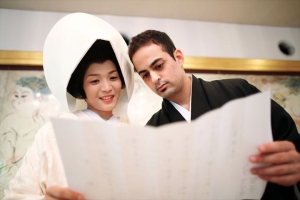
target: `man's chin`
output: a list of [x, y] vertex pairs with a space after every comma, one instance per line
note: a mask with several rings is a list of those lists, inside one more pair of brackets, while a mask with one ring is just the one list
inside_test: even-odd
[[163, 98], [168, 99], [171, 95], [172, 94], [168, 91], [164, 90], [165, 91], [162, 91], [158, 93], [157, 94]]

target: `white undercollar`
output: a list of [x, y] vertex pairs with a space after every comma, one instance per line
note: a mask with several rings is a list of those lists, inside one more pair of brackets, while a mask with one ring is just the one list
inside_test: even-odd
[[103, 122], [118, 123], [119, 123], [119, 119], [113, 115], [110, 119], [106, 120], [105, 120], [102, 118], [96, 113], [91, 110], [87, 109], [83, 109], [85, 110], [81, 110], [94, 120], [100, 121]]

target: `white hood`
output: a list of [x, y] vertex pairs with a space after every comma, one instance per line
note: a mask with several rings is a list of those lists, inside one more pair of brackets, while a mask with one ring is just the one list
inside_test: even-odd
[[[67, 86], [70, 79], [71, 75], [81, 60], [89, 49], [97, 39], [105, 40], [110, 42], [120, 66], [122, 74], [124, 78], [126, 87], [122, 92], [117, 105], [113, 112], [115, 116], [128, 119], [127, 114], [127, 105], [133, 92], [134, 82], [134, 69], [128, 55], [128, 48], [123, 38], [119, 32], [105, 21], [95, 16], [83, 13], [74, 13], [65, 16], [56, 23], [49, 33], [44, 44], [43, 55], [43, 64], [45, 76], [48, 86], [53, 94], [62, 105], [65, 108], [71, 111], [75, 111], [76, 99], [67, 92]], [[81, 100], [80, 102], [85, 104], [83, 107], [87, 107], [85, 101]]]

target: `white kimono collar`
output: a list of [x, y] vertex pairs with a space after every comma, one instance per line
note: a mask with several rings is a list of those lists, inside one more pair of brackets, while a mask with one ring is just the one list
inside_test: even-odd
[[106, 120], [105, 120], [102, 118], [96, 113], [91, 110], [87, 109], [85, 109], [81, 111], [83, 112], [88, 115], [88, 116], [94, 120], [104, 122], [115, 123], [115, 124], [119, 123], [119, 119], [115, 116], [113, 115], [110, 119]]

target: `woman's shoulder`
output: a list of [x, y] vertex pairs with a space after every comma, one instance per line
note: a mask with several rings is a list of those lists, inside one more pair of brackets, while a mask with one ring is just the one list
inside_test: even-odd
[[58, 114], [57, 117], [58, 118], [73, 119], [78, 120], [78, 115], [79, 115], [84, 112], [81, 111], [77, 111], [73, 113], [71, 112], [63, 112]]
[[[50, 138], [54, 138], [54, 132], [53, 128], [52, 123], [53, 122], [49, 121], [40, 128], [37, 133], [35, 137], [35, 140], [48, 140]], [[71, 119], [78, 120], [78, 118], [74, 113], [68, 112], [64, 112], [57, 115], [57, 118], [67, 119]]]

